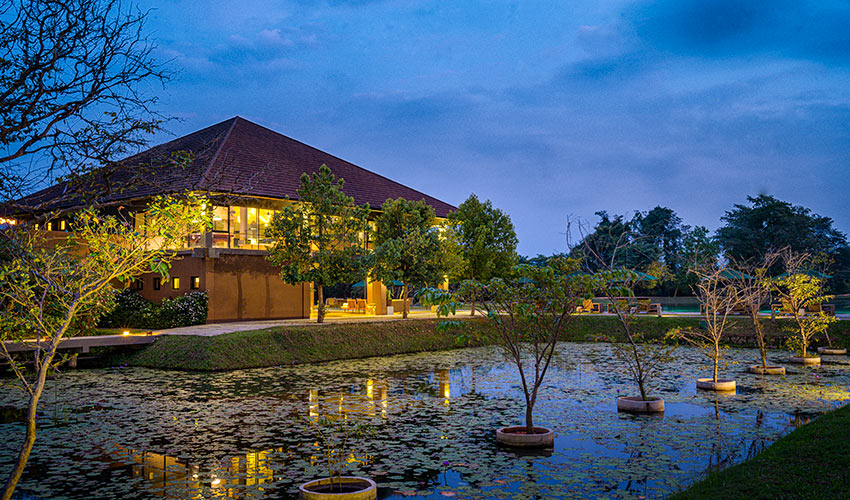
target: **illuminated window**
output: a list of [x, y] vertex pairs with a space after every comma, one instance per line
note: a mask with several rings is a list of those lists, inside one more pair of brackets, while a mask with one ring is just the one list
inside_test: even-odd
[[172, 277], [171, 280], [171, 285], [173, 290], [179, 290], [180, 286], [180, 278], [178, 277]]
[[161, 278], [157, 277], [154, 277], [153, 280], [153, 289], [156, 290], [160, 290], [161, 288]]
[[65, 220], [61, 220], [59, 223], [59, 230], [61, 231], [65, 231], [66, 229], [66, 222]]
[[199, 289], [200, 287], [200, 280], [199, 276], [192, 276], [191, 278], [190, 285], [191, 289]]

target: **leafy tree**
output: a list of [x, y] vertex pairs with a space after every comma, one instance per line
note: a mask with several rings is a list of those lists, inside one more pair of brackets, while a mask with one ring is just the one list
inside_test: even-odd
[[281, 276], [284, 282], [291, 284], [310, 282], [315, 284], [318, 294], [318, 323], [324, 322], [325, 310], [323, 287], [360, 280], [368, 273], [369, 257], [364, 235], [369, 231], [368, 218], [370, 211], [368, 205], [356, 206], [353, 199], [342, 191], [344, 179], [336, 180], [329, 167], [323, 165], [312, 175], [302, 174], [298, 191], [298, 201], [277, 213], [267, 229], [267, 234], [273, 241], [268, 258], [273, 263], [281, 267]]
[[434, 209], [423, 201], [410, 201], [403, 198], [389, 199], [383, 204], [381, 213], [375, 221], [374, 240], [374, 266], [371, 273], [373, 279], [388, 283], [394, 280], [402, 281], [403, 318], [407, 318], [408, 313], [407, 302], [410, 285], [435, 285], [443, 281], [445, 271], [441, 257], [441, 246], [438, 229], [435, 225], [435, 216]]
[[[456, 292], [452, 293], [433, 288], [424, 290], [419, 294], [423, 302], [436, 305], [438, 316], [447, 316], [455, 313], [458, 304], [469, 301], [471, 296], [478, 298], [483, 309], [499, 335], [500, 344], [507, 356], [517, 366], [526, 403], [525, 433], [534, 434], [533, 412], [541, 386], [555, 353], [555, 347], [572, 318], [576, 308], [591, 290], [592, 281], [589, 275], [580, 272], [579, 262], [573, 259], [561, 258], [552, 258], [546, 266], [518, 265], [508, 278], [494, 278], [486, 282], [467, 280], [462, 282]], [[454, 322], [444, 321], [441, 326], [448, 326]]]
[[9, 352], [4, 342], [2, 355], [10, 365], [22, 388], [29, 397], [25, 427], [25, 438], [1, 496], [5, 500], [10, 498], [22, 474], [36, 438], [36, 411], [45, 386], [48, 372], [66, 360], [56, 354], [63, 341], [75, 333], [74, 324], [85, 316], [96, 318], [106, 312], [104, 306], [115, 292], [113, 282], [127, 283], [132, 277], [147, 272], [154, 272], [166, 276], [176, 254], [170, 249], [178, 247], [185, 241], [186, 229], [203, 230], [207, 223], [200, 200], [191, 197], [181, 200], [164, 197], [151, 201], [142, 227], [136, 227], [118, 215], [106, 215], [93, 208], [84, 209], [73, 216], [68, 237], [58, 242], [46, 242], [41, 233], [24, 224], [3, 230], [1, 239], [3, 260], [0, 264], [0, 340], [25, 343], [34, 347], [34, 373], [30, 374], [19, 360]]
[[[771, 252], [776, 252], [786, 248], [792, 251], [808, 253], [814, 256], [823, 255], [832, 258], [846, 256], [847, 240], [845, 235], [833, 227], [833, 219], [812, 213], [809, 209], [782, 201], [770, 195], [761, 195], [748, 198], [749, 205], [736, 205], [721, 218], [725, 225], [717, 231], [717, 238], [727, 256], [744, 261], [760, 259]], [[850, 263], [839, 262], [842, 267]]]
[[[494, 277], [506, 277], [516, 263], [517, 257], [516, 253], [517, 239], [514, 228], [509, 216], [500, 210], [493, 207], [489, 200], [482, 203], [474, 193], [455, 210], [448, 215], [448, 220], [446, 241], [457, 247], [460, 258], [459, 265], [451, 269], [449, 276], [452, 281], [468, 279], [486, 281]], [[475, 313], [475, 300], [474, 295], [471, 299], [471, 315]]]

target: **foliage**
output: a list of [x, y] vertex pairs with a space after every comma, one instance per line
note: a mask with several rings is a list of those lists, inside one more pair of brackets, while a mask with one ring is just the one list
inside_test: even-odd
[[157, 197], [150, 202], [143, 224], [137, 228], [119, 215], [107, 215], [91, 207], [81, 210], [73, 215], [67, 239], [57, 241], [45, 241], [43, 234], [24, 225], [14, 226], [2, 232], [2, 242], [5, 258], [0, 264], [0, 305], [4, 309], [0, 319], [0, 330], [3, 341], [34, 342], [39, 346], [34, 357], [34, 376], [30, 376], [19, 360], [10, 355], [3, 343], [3, 354], [24, 390], [30, 395], [26, 435], [17, 464], [11, 474], [4, 495], [10, 496], [22, 471], [35, 440], [35, 413], [48, 373], [64, 360], [57, 357], [57, 350], [66, 337], [74, 333], [73, 326], [79, 317], [97, 317], [105, 313], [114, 292], [113, 283], [126, 283], [135, 276], [147, 272], [167, 274], [175, 254], [170, 248], [180, 247], [187, 227], [201, 231], [209, 224], [200, 199], [188, 194], [185, 198]]
[[700, 300], [703, 328], [697, 329], [673, 329], [669, 334], [671, 338], [684, 340], [698, 348], [712, 363], [712, 380], [716, 383], [718, 379], [718, 374], [725, 347], [722, 343], [730, 315], [742, 306], [742, 290], [735, 286], [729, 279], [730, 269], [723, 267], [716, 267], [713, 263], [695, 268], [691, 271], [699, 278], [693, 292]]
[[821, 305], [833, 297], [824, 293], [824, 280], [816, 276], [811, 275], [808, 271], [813, 267], [813, 257], [808, 253], [795, 251], [790, 248], [785, 248], [779, 253], [786, 272], [770, 281], [771, 290], [777, 295], [785, 311], [790, 313], [793, 319], [793, 326], [786, 329], [798, 338], [790, 341], [788, 347], [803, 357], [808, 356], [808, 347], [812, 339], [820, 333], [824, 333], [830, 347], [832, 343], [827, 333], [829, 324], [837, 320], [821, 311], [810, 311], [809, 307]]
[[[402, 300], [407, 301], [410, 286], [423, 285], [435, 286], [444, 280], [445, 270], [442, 266], [443, 262], [440, 256], [442, 246], [440, 242], [438, 229], [435, 225], [435, 216], [434, 209], [423, 201], [411, 201], [400, 198], [386, 200], [375, 222], [374, 241], [374, 266], [371, 273], [373, 279], [387, 283], [396, 280], [403, 282], [402, 293]], [[403, 309], [403, 318], [407, 317], [407, 307]]]
[[138, 291], [131, 289], [124, 289], [115, 294], [115, 307], [101, 318], [99, 326], [105, 328], [160, 329], [197, 325], [206, 323], [208, 311], [208, 294], [204, 291], [191, 291], [185, 294], [171, 298], [164, 298], [160, 304], [151, 302], [142, 297]]
[[282, 279], [289, 284], [308, 282], [315, 283], [318, 293], [318, 323], [323, 322], [325, 311], [323, 288], [341, 283], [349, 283], [363, 279], [369, 269], [369, 255], [365, 244], [368, 231], [369, 205], [356, 206], [353, 199], [342, 191], [344, 179], [336, 180], [329, 167], [323, 165], [311, 176], [305, 173], [301, 177], [297, 201], [276, 214], [267, 230], [267, 235], [273, 241], [268, 258], [273, 264], [280, 266]]
[[374, 427], [366, 422], [357, 422], [343, 418], [331, 418], [324, 416], [307, 419], [309, 427], [321, 445], [322, 454], [328, 473], [328, 477], [331, 481], [331, 491], [336, 484], [337, 491], [341, 491], [341, 481], [342, 471], [351, 464], [353, 458], [357, 458], [358, 453], [364, 454], [361, 449], [366, 439], [374, 437], [375, 433]]
[[458, 299], [451, 299], [446, 293], [432, 292], [428, 294], [428, 301], [438, 303], [438, 316], [444, 316], [455, 312], [457, 303], [473, 297], [481, 301], [481, 306], [498, 333], [499, 343], [508, 358], [517, 366], [526, 403], [525, 427], [528, 434], [534, 433], [533, 410], [538, 397], [538, 392], [553, 358], [556, 343], [561, 340], [577, 306], [590, 290], [588, 276], [578, 273], [579, 262], [571, 259], [554, 259], [546, 267], [525, 265], [516, 266], [510, 278], [494, 278], [487, 282], [468, 280], [461, 283], [457, 292]]
[[516, 253], [517, 239], [510, 217], [499, 209], [493, 207], [490, 201], [481, 202], [473, 193], [457, 209], [449, 214], [446, 232], [453, 234], [454, 238], [448, 237], [449, 241], [456, 241], [462, 261], [460, 268], [451, 269], [449, 275], [450, 281], [461, 281], [465, 279], [476, 279], [480, 281], [486, 281], [494, 277], [506, 277], [511, 271], [516, 262], [517, 257]]
[[833, 259], [837, 258], [841, 259], [837, 264], [838, 268], [843, 270], [850, 267], [850, 261], [842, 260], [849, 255], [847, 251], [848, 245], [845, 235], [833, 227], [833, 222], [831, 218], [812, 213], [810, 209], [785, 202], [769, 195], [761, 195], [754, 197], [748, 197], [749, 206], [737, 204], [720, 219], [725, 223], [717, 232], [718, 240], [727, 256], [740, 260], [757, 260], [772, 252], [776, 252], [786, 248], [798, 253], [805, 253], [815, 256], [823, 255]]

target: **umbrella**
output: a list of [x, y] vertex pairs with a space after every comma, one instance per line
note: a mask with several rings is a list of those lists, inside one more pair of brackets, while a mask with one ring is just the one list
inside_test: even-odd
[[[352, 288], [361, 288], [365, 286], [365, 284], [364, 280], [362, 280], [352, 285]], [[392, 280], [390, 283], [391, 286], [402, 286], [405, 284], [404, 283], [398, 280]]]
[[803, 274], [812, 277], [822, 279], [828, 279], [832, 278], [832, 276], [819, 271], [813, 270], [802, 270], [795, 273], [790, 273], [786, 272], [779, 275], [778, 277], [781, 278], [790, 276], [792, 274]]

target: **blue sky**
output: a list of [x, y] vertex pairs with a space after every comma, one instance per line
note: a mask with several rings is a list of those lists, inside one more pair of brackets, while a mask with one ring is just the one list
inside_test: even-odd
[[160, 94], [160, 110], [183, 120], [169, 126], [179, 136], [237, 114], [456, 205], [473, 192], [509, 213], [516, 226], [523, 255], [564, 251], [567, 215], [594, 221], [597, 210], [628, 214], [660, 205], [675, 209], [687, 223], [716, 229], [724, 212], [750, 195], [768, 193], [835, 219], [838, 229], [850, 231], [850, 28], [850, 2], [766, 0], [569, 1], [501, 1], [309, 0], [237, 2], [155, 1], [140, 6], [154, 9], [147, 27], [159, 46], [157, 55], [179, 74]]

